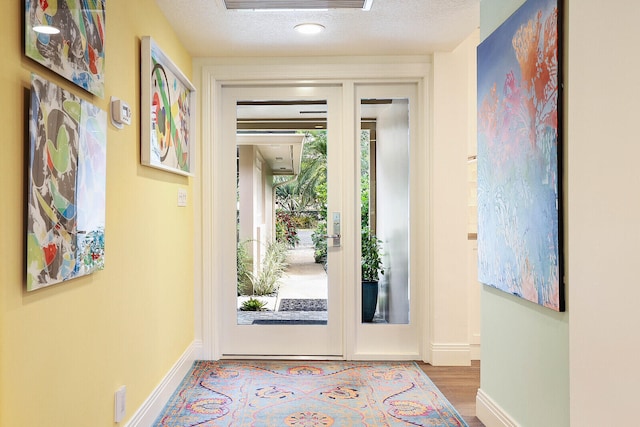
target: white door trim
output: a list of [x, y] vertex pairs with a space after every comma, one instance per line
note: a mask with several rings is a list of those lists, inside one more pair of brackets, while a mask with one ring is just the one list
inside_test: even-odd
[[[225, 226], [216, 212], [216, 206], [221, 206], [219, 180], [215, 172], [220, 169], [221, 156], [217, 155], [222, 138], [221, 119], [221, 85], [282, 84], [339, 84], [343, 86], [343, 96], [352, 103], [355, 83], [389, 83], [412, 82], [418, 85], [421, 121], [418, 140], [423, 146], [430, 147], [427, 129], [431, 123], [428, 115], [431, 63], [429, 57], [401, 57], [397, 58], [283, 58], [226, 60], [200, 59], [194, 61], [194, 79], [201, 95], [199, 113], [199, 149], [197, 153], [201, 174], [195, 182], [195, 191], [201, 196], [196, 204], [196, 234], [202, 237], [196, 244], [195, 335], [203, 341], [203, 359], [220, 359], [220, 337], [217, 328], [222, 327], [223, 321], [218, 305], [221, 300], [222, 266], [234, 263], [233, 254], [226, 253], [218, 248], [216, 242], [216, 231]], [[427, 361], [433, 312], [428, 309], [428, 315], [420, 317], [419, 333], [421, 354], [415, 356]], [[420, 307], [430, 308], [431, 280], [430, 255], [426, 253], [421, 290], [417, 296]], [[354, 358], [352, 340], [356, 329], [345, 317], [345, 356], [349, 359]], [[426, 193], [430, 194], [430, 159], [425, 148], [424, 175]], [[344, 294], [344, 305], [354, 307], [355, 295]], [[357, 277], [355, 268], [345, 270], [345, 279]], [[345, 120], [354, 121], [355, 111], [345, 111]], [[345, 137], [350, 137], [354, 134], [352, 126], [345, 125]], [[425, 206], [421, 211], [429, 224], [429, 210]], [[424, 235], [429, 237], [429, 229], [425, 226]]]

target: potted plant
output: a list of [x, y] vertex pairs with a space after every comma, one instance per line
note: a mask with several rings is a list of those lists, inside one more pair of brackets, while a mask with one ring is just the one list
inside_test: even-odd
[[384, 270], [381, 259], [381, 242], [367, 227], [362, 229], [361, 250], [361, 269], [362, 291], [362, 322], [372, 322], [377, 306], [379, 277], [384, 274]]

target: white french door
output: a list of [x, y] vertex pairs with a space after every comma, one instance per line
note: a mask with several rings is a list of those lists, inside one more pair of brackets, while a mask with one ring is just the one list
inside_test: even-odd
[[[382, 81], [337, 80], [326, 84], [303, 83], [293, 78], [290, 84], [267, 83], [278, 79], [276, 72], [264, 72], [267, 77], [259, 83], [245, 84], [232, 71], [224, 72], [224, 83], [211, 83], [213, 98], [209, 98], [212, 123], [205, 126], [205, 140], [212, 143], [204, 173], [203, 190], [212, 189], [210, 200], [205, 198], [203, 222], [205, 256], [203, 260], [203, 281], [205, 348], [216, 358], [253, 357], [375, 359], [423, 359], [425, 337], [428, 333], [428, 229], [427, 222], [428, 178], [426, 137], [424, 126], [425, 106], [420, 95], [424, 90], [422, 80]], [[270, 241], [269, 226], [273, 219], [268, 209], [254, 213], [247, 226], [239, 213], [242, 208], [240, 165], [248, 144], [258, 144], [251, 133], [238, 137], [241, 104], [297, 103], [326, 105], [327, 157], [327, 235], [341, 234], [340, 242], [327, 238], [326, 303], [326, 321], [309, 324], [302, 322], [248, 322], [239, 311], [236, 262], [237, 242], [244, 239], [254, 241], [251, 254], [259, 261], [263, 255], [263, 241]], [[380, 276], [379, 292], [374, 320], [363, 320], [361, 276], [361, 231], [365, 223], [381, 239], [385, 274]], [[258, 184], [270, 166], [268, 156], [255, 156], [255, 176], [243, 182]], [[249, 199], [253, 207], [270, 201], [269, 191], [259, 191]], [[241, 75], [254, 76], [254, 69], [247, 68]], [[333, 223], [339, 216], [339, 230]]]
[[[344, 251], [338, 239], [327, 238], [326, 288], [322, 291], [326, 306], [326, 317], [324, 321], [308, 322], [302, 320], [269, 322], [270, 316], [255, 316], [238, 310], [239, 304], [235, 259], [229, 254], [236, 254], [236, 241], [246, 242], [254, 263], [259, 263], [264, 256], [266, 245], [274, 239], [274, 221], [272, 207], [274, 203], [275, 186], [271, 181], [278, 168], [269, 162], [283, 162], [283, 168], [288, 167], [286, 155], [267, 158], [269, 149], [278, 149], [278, 143], [285, 136], [269, 135], [249, 132], [242, 136], [238, 136], [239, 105], [299, 104], [321, 105], [325, 108], [327, 140], [326, 149], [328, 235], [344, 234], [349, 231], [342, 224], [344, 159], [348, 144], [343, 144], [342, 117], [342, 92], [340, 86], [282, 86], [270, 87], [258, 86], [244, 87], [223, 85], [221, 90], [222, 146], [218, 147], [219, 158], [215, 165], [220, 169], [216, 175], [223, 178], [223, 183], [216, 186], [222, 192], [219, 199], [223, 206], [217, 206], [218, 224], [225, 224], [219, 231], [219, 243], [226, 260], [220, 277], [221, 297], [220, 353], [222, 357], [288, 357], [345, 358], [344, 337], [343, 279]], [[243, 164], [249, 164], [252, 176], [243, 178], [241, 170]], [[296, 292], [306, 292], [311, 283], [297, 284]], [[272, 298], [276, 304], [282, 304], [280, 292]], [[294, 165], [290, 178], [301, 172]], [[294, 153], [293, 162], [299, 159], [300, 153]], [[254, 186], [254, 191], [247, 193], [246, 187]], [[319, 266], [321, 275], [326, 273]], [[269, 120], [266, 113], [262, 119]], [[244, 215], [239, 213], [244, 208]]]

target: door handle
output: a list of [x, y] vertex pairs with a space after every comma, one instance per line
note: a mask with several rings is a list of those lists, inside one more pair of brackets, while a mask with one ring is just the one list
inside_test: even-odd
[[326, 239], [330, 239], [328, 238], [335, 239], [340, 239], [341, 237], [341, 235], [339, 234], [334, 234], [332, 235], [323, 235], [322, 237]]
[[333, 235], [329, 235], [326, 237], [334, 240], [332, 242], [334, 247], [341, 247], [341, 216], [340, 212], [332, 212], [332, 227]]

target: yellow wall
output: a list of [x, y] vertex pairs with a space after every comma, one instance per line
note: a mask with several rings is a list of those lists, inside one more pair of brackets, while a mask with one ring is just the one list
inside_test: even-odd
[[[141, 166], [139, 162], [140, 37], [150, 34], [187, 76], [191, 76], [191, 58], [178, 41], [153, 0], [108, 0], [107, 4], [106, 43], [107, 53], [105, 99], [96, 98], [22, 55], [23, 2], [7, 2], [0, 18], [0, 121], [2, 154], [0, 158], [0, 341], [0, 426], [24, 427], [37, 426], [113, 426], [114, 391], [121, 385], [127, 385], [127, 419], [131, 416], [194, 339], [193, 261], [193, 203], [192, 179]], [[133, 108], [133, 124], [120, 131], [108, 124], [106, 246], [106, 266], [105, 271], [29, 293], [25, 292], [25, 194], [25, 156], [28, 152], [25, 124], [28, 118], [28, 91], [32, 70], [107, 111], [110, 95], [123, 99]], [[188, 189], [189, 207], [179, 209], [176, 204], [178, 187]]]

